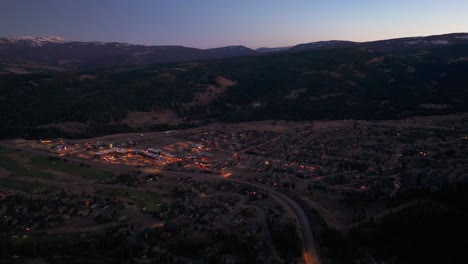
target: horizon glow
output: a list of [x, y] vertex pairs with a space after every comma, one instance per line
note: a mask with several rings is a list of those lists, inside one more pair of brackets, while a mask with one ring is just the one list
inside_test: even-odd
[[270, 0], [243, 1], [211, 0], [190, 1], [176, 0], [156, 0], [152, 1], [138, 0], [88, 0], [74, 1], [52, 0], [1, 0], [0, 5], [0, 37], [41, 36], [59, 36], [69, 40], [88, 41], [123, 42], [151, 45], [179, 45], [200, 48], [210, 48], [233, 45], [243, 45], [251, 48], [292, 46], [297, 44], [325, 40], [349, 40], [358, 42], [393, 38], [441, 34], [468, 31], [468, 1], [464, 0], [441, 1], [435, 0], [356, 0], [350, 1], [328, 0], [300, 0], [292, 1]]

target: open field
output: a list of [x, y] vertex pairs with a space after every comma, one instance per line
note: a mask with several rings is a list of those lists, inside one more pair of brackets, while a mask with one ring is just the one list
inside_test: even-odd
[[54, 159], [36, 156], [31, 156], [31, 165], [36, 168], [41, 169], [48, 169], [82, 177], [86, 179], [91, 179], [96, 180], [101, 182], [108, 181], [112, 180], [114, 176], [112, 172], [104, 171], [88, 168], [83, 165], [82, 166], [72, 165], [68, 163], [61, 159]]
[[29, 160], [17, 153], [2, 148], [2, 152], [0, 152], [0, 166], [8, 170], [12, 173], [18, 176], [25, 176], [29, 177], [47, 179], [51, 180], [52, 179], [56, 179], [54, 175], [42, 172], [40, 169], [29, 167]]
[[11, 178], [0, 177], [0, 187], [2, 188], [21, 191], [26, 193], [35, 194], [47, 193], [56, 190], [56, 188], [42, 184], [26, 182], [15, 180]]
[[118, 197], [132, 200], [138, 204], [141, 208], [150, 213], [152, 212], [156, 212], [161, 204], [161, 198], [160, 194], [153, 192], [127, 189], [111, 188], [101, 188], [96, 191], [100, 194], [112, 197]]
[[57, 175], [53, 172], [61, 172], [91, 180], [102, 182], [112, 181], [114, 177], [114, 173], [107, 171], [103, 171], [89, 168], [84, 166], [84, 164], [71, 164], [62, 159], [50, 157], [46, 157], [25, 153], [13, 151], [12, 149], [0, 148], [0, 166], [8, 170], [15, 175], [21, 177], [26, 177], [39, 178], [49, 180], [53, 180], [57, 178]]

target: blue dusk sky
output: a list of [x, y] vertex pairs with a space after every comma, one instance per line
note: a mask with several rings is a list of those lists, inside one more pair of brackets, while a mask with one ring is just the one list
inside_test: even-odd
[[0, 0], [0, 36], [59, 36], [69, 40], [90, 41], [113, 41], [157, 45], [180, 45], [201, 48], [208, 48], [232, 45], [243, 45], [253, 48], [286, 46], [308, 42], [332, 39], [362, 41], [411, 36], [418, 36], [458, 32], [468, 32], [468, 0], [228, 0], [60, 0]]

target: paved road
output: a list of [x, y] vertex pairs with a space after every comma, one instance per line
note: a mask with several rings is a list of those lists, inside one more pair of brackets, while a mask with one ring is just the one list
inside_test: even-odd
[[236, 179], [229, 178], [228, 180], [240, 184], [249, 185], [256, 188], [260, 189], [284, 201], [294, 211], [298, 218], [301, 226], [302, 235], [303, 235], [304, 250], [303, 254], [304, 262], [308, 264], [319, 264], [320, 262], [319, 256], [316, 247], [309, 221], [304, 211], [294, 200], [287, 196], [275, 190], [262, 185], [244, 181]]

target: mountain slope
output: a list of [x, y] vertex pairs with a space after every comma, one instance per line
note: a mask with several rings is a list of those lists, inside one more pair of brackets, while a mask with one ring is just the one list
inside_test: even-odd
[[213, 57], [218, 58], [225, 58], [243, 56], [255, 55], [258, 53], [257, 52], [244, 46], [226, 46], [228, 47], [224, 47], [209, 49], [205, 50], [210, 53]]
[[352, 47], [356, 45], [357, 43], [349, 41], [333, 40], [329, 41], [324, 41], [314, 42], [302, 44], [297, 45], [289, 49], [289, 51], [300, 51], [317, 49], [330, 48], [337, 48]]
[[256, 52], [261, 53], [266, 53], [277, 52], [289, 50], [291, 47], [289, 46], [287, 47], [281, 47], [271, 48], [265, 47], [261, 47], [255, 50]]
[[90, 130], [86, 135], [121, 132], [128, 128], [119, 122], [130, 112], [147, 112], [156, 109], [165, 109], [174, 111], [188, 123], [202, 121], [240, 121], [266, 119], [318, 120], [323, 119], [391, 119], [409, 116], [443, 114], [468, 111], [468, 45], [459, 44], [448, 46], [430, 46], [420, 49], [389, 51], [379, 52], [359, 47], [268, 54], [261, 56], [239, 57], [219, 60], [132, 67], [122, 67], [79, 72], [30, 74], [26, 75], [0, 74], [0, 130], [3, 136], [34, 135], [48, 135], [36, 132], [36, 127], [52, 123], [72, 121], [87, 123]]
[[136, 45], [125, 43], [85, 42], [74, 42], [66, 41], [57, 37], [41, 38], [25, 37], [23, 38], [0, 38], [0, 59], [16, 61], [16, 65], [20, 65], [31, 69], [40, 68], [46, 66], [64, 70], [86, 69], [104, 67], [153, 64], [184, 61], [219, 59], [237, 56], [254, 55], [256, 52], [245, 47], [239, 46], [234, 46], [205, 50], [180, 46], [152, 46]]
[[328, 48], [338, 48], [357, 47], [370, 49], [376, 51], [393, 51], [415, 49], [419, 49], [435, 47], [448, 46], [462, 44], [468, 44], [468, 33], [452, 33], [454, 34], [436, 35], [434, 36], [418, 37], [401, 38], [384, 40], [365, 42], [340, 41], [338, 40], [314, 42], [296, 45], [288, 50], [292, 52]]

